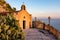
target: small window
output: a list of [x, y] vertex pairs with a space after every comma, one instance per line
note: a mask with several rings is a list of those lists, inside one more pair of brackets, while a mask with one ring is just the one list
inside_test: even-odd
[[25, 16], [24, 17], [25, 19]]

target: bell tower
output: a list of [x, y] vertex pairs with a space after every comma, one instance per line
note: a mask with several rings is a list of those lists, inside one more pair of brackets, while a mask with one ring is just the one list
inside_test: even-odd
[[26, 8], [24, 4], [24, 1], [21, 7], [21, 10], [26, 10]]

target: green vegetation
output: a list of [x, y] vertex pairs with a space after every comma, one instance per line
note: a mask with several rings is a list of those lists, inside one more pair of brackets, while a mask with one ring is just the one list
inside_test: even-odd
[[9, 4], [6, 4], [6, 11], [9, 12], [13, 11], [13, 10]]
[[21, 29], [21, 28], [18, 27], [19, 23], [18, 25], [18, 20], [17, 20], [12, 16], [12, 12], [10, 15], [9, 13], [6, 15], [0, 15], [0, 40], [24, 40], [24, 34]]
[[4, 1], [6, 0], [0, 0], [0, 4], [2, 7], [3, 8], [7, 11], [5, 12], [12, 12], [12, 13], [8, 14], [10, 13], [8, 13], [5, 15], [0, 15], [0, 40], [24, 40], [24, 34], [19, 26], [19, 23], [17, 22], [20, 22], [13, 17], [13, 12], [14, 12], [16, 11], [16, 8], [13, 8], [13, 10], [9, 4]]

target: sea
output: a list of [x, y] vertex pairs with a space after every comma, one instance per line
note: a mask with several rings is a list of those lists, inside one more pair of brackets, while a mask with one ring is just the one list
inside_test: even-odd
[[[51, 18], [50, 21], [50, 25], [52, 26], [59, 31], [60, 31], [60, 18]], [[49, 22], [47, 18], [39, 18], [37, 19], [47, 24], [49, 23]]]

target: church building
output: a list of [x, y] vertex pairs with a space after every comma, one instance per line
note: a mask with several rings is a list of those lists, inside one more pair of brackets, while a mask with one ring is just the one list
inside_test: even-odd
[[26, 7], [24, 4], [21, 6], [21, 10], [14, 13], [14, 18], [15, 16], [16, 20], [19, 20], [19, 27], [21, 27], [23, 29], [28, 29], [32, 27], [32, 15], [27, 12]]

